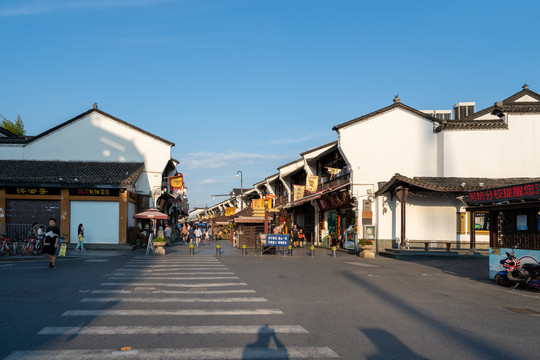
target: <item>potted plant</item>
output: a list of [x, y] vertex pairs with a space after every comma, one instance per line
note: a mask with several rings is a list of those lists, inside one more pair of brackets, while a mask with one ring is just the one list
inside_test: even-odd
[[166, 241], [163, 237], [159, 237], [155, 239], [154, 238], [153, 243], [155, 248], [155, 253], [161, 255], [165, 255], [165, 250], [164, 246], [166, 245]]
[[374, 244], [373, 241], [374, 240], [361, 238], [358, 243], [359, 247], [363, 249], [364, 250], [371, 250], [374, 248]]

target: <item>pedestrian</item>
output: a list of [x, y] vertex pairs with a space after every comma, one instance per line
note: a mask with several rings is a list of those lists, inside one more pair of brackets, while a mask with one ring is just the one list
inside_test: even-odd
[[38, 228], [37, 233], [37, 239], [39, 240], [43, 240], [43, 239], [45, 235], [45, 226], [42, 225]]
[[189, 225], [185, 224], [183, 225], [182, 226], [182, 241], [183, 241], [186, 246], [188, 243], [189, 230], [188, 229]]
[[207, 231], [208, 243], [211, 239], [213, 242], [213, 225], [208, 224]]
[[56, 224], [56, 219], [52, 218], [49, 221], [49, 225], [46, 229], [44, 246], [43, 248], [43, 252], [50, 262], [49, 266], [50, 270], [55, 268], [56, 256], [56, 250], [58, 246], [59, 237], [60, 231]]
[[207, 243], [208, 244], [210, 240], [210, 229], [208, 228], [204, 231], [204, 235], [205, 243]]
[[194, 227], [189, 225], [188, 236], [190, 246], [192, 243], [193, 245], [193, 241], [195, 238], [195, 231]]
[[298, 246], [299, 236], [299, 232], [296, 224], [294, 224], [292, 229], [291, 230], [291, 235], [293, 246], [296, 248]]
[[36, 221], [32, 225], [32, 227], [29, 234], [30, 236], [37, 239], [39, 227]]
[[273, 234], [281, 234], [281, 227], [279, 226], [275, 226], [273, 230]]
[[305, 243], [305, 236], [303, 232], [303, 230], [301, 227], [299, 230], [299, 236], [298, 234], [299, 240], [299, 245], [301, 249]]
[[219, 229], [218, 225], [214, 223], [212, 227], [213, 235], [213, 240], [216, 241], [217, 241], [219, 233]]
[[196, 246], [199, 247], [199, 244], [201, 240], [202, 234], [202, 232], [199, 226], [196, 226], [195, 232], [194, 232], [196, 240]]
[[84, 239], [84, 229], [83, 224], [79, 224], [78, 229], [78, 243], [75, 249], [77, 252], [77, 250], [81, 251], [85, 251], [83, 243]]
[[170, 242], [172, 230], [170, 226], [168, 225], [166, 225], [164, 232], [164, 237], [166, 241], [167, 244], [171, 243]]

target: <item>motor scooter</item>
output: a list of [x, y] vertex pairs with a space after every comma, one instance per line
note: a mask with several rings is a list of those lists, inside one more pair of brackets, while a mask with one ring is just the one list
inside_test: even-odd
[[495, 282], [503, 286], [510, 286], [513, 290], [519, 286], [540, 290], [540, 264], [535, 264], [527, 263], [522, 265], [514, 253], [514, 249], [513, 248], [511, 253], [506, 251], [506, 258], [499, 261], [502, 265], [503, 269], [496, 274], [494, 278]]

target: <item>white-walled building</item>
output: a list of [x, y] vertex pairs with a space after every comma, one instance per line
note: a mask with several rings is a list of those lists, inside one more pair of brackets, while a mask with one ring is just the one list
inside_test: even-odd
[[[157, 205], [172, 214], [171, 206], [166, 202], [174, 203], [176, 199], [163, 200], [167, 186], [167, 177], [177, 174], [177, 161], [171, 158], [173, 143], [102, 111], [94, 104], [93, 108], [63, 123], [36, 136], [13, 137], [6, 133], [0, 134], [0, 160], [10, 165], [14, 175], [26, 177], [28, 181], [15, 185], [8, 174], [0, 175], [0, 208], [4, 214], [0, 219], [0, 226], [4, 227], [16, 213], [30, 207], [38, 209], [27, 217], [26, 223], [38, 222], [43, 223], [47, 221], [47, 213], [59, 217], [61, 235], [75, 243], [76, 238], [76, 225], [83, 222], [87, 230], [86, 241], [90, 243], [118, 244], [126, 242], [128, 228], [135, 226], [134, 213]], [[33, 165], [42, 168], [52, 167], [51, 171], [40, 174], [18, 164]], [[22, 221], [26, 216], [17, 216], [17, 222]], [[52, 203], [56, 211], [49, 212]], [[89, 173], [96, 171], [103, 171], [99, 174]], [[33, 193], [37, 190], [46, 194]], [[136, 170], [137, 176], [132, 176]]]
[[[362, 200], [369, 199], [374, 204], [372, 221], [376, 228], [376, 237], [381, 248], [388, 247], [403, 239], [411, 241], [452, 241], [465, 247], [469, 246], [471, 222], [485, 226], [475, 232], [476, 245], [488, 245], [489, 239], [483, 213], [476, 213], [473, 221], [466, 213], [465, 204], [457, 198], [472, 191], [490, 186], [494, 187], [525, 182], [540, 176], [540, 145], [536, 141], [540, 134], [536, 129], [540, 123], [540, 95], [533, 92], [526, 87], [521, 91], [487, 109], [474, 113], [459, 120], [441, 120], [403, 104], [397, 98], [392, 105], [333, 127], [338, 135], [338, 146], [351, 169], [351, 195], [356, 201], [358, 214], [362, 213]], [[361, 237], [365, 229], [359, 229]]]

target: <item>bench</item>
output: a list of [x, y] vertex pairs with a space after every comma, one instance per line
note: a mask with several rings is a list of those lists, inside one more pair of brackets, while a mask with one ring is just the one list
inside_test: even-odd
[[416, 243], [420, 243], [424, 244], [424, 249], [425, 251], [429, 251], [429, 245], [432, 244], [444, 244], [446, 250], [448, 253], [451, 249], [452, 244], [457, 244], [457, 242], [456, 241], [444, 240], [407, 240], [405, 244], [407, 249], [409, 249], [409, 245], [412, 244]]

